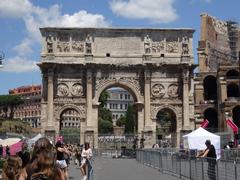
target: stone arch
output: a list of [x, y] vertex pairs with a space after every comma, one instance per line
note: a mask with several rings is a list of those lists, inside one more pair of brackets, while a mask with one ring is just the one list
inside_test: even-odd
[[122, 82], [117, 82], [114, 80], [106, 83], [98, 89], [95, 92], [95, 96], [93, 100], [94, 105], [95, 104], [98, 104], [99, 98], [102, 92], [107, 89], [113, 87], [120, 87], [124, 89], [125, 89], [130, 92], [130, 93], [133, 97], [135, 102], [140, 103], [144, 102], [143, 101], [143, 98], [140, 93], [136, 88], [131, 85], [128, 84], [130, 83]]
[[236, 70], [232, 69], [228, 71], [227, 71], [226, 75], [227, 79], [238, 78], [239, 74], [240, 73]]
[[216, 77], [215, 77], [211, 75], [207, 76], [206, 76], [203, 81], [204, 91], [204, 100], [217, 100], [217, 86]]
[[175, 113], [176, 117], [176, 121], [178, 121], [179, 117], [179, 113], [180, 113], [178, 109], [171, 105], [159, 105], [161, 106], [157, 106], [157, 107], [152, 109], [151, 112], [151, 118], [154, 120], [156, 120], [157, 113], [161, 110], [164, 109], [169, 109]]
[[[60, 119], [60, 117], [63, 112], [68, 109], [72, 109], [76, 110], [79, 114], [80, 115], [82, 115], [84, 113], [85, 116], [85, 113], [83, 109], [82, 109], [78, 106], [71, 104], [67, 104], [69, 105], [65, 105], [60, 108], [57, 112], [56, 116], [59, 121]], [[80, 117], [83, 118], [83, 116]]]
[[[156, 119], [156, 130], [157, 140], [160, 140], [165, 137], [171, 135], [170, 142], [170, 143], [174, 148], [177, 144], [177, 132], [180, 125], [179, 122], [178, 111], [172, 106], [159, 106], [161, 107], [156, 108], [154, 114], [154, 115]], [[170, 121], [164, 123], [164, 122], [158, 121], [158, 114], [159, 116], [164, 115], [164, 116], [167, 115], [170, 119]], [[160, 124], [160, 129], [158, 129], [158, 128]]]
[[216, 109], [214, 108], [206, 108], [204, 111], [204, 119], [206, 119], [210, 122], [209, 123], [207, 127], [208, 130], [212, 132], [215, 132], [218, 128], [218, 114]]
[[232, 115], [233, 121], [238, 127], [239, 129], [240, 127], [240, 105], [238, 105], [234, 107], [232, 111]]
[[239, 91], [239, 86], [238, 85], [234, 83], [231, 83], [227, 85], [227, 97], [239, 97], [240, 96]]

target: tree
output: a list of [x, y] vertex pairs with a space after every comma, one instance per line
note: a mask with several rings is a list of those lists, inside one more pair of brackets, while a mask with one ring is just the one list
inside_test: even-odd
[[[13, 111], [14, 106], [18, 105], [23, 103], [23, 101], [20, 96], [16, 95], [0, 95], [0, 105], [2, 108], [4, 112], [4, 118], [9, 119], [13, 119], [14, 114]], [[8, 118], [7, 111], [8, 113], [8, 107], [10, 110], [10, 114]]]
[[99, 118], [101, 118], [103, 120], [108, 121], [112, 123], [112, 114], [110, 110], [104, 107], [99, 107]]
[[134, 133], [135, 130], [136, 128], [135, 118], [136, 120], [135, 115], [134, 109], [132, 105], [129, 105], [126, 113], [126, 120], [125, 129], [125, 133]]
[[101, 107], [103, 108], [104, 107], [107, 105], [107, 101], [110, 96], [108, 92], [106, 90], [102, 92], [99, 98], [99, 102], [101, 103], [100, 106]]
[[120, 127], [123, 126], [127, 125], [126, 124], [126, 116], [124, 116], [126, 115], [122, 116], [116, 121], [116, 125]]
[[23, 122], [19, 119], [15, 120], [6, 120], [2, 121], [0, 128], [0, 132], [3, 133], [9, 132], [14, 133], [31, 133], [31, 128], [29, 124], [30, 123], [24, 122]]
[[106, 108], [107, 101], [109, 97], [110, 97], [108, 92], [107, 91], [103, 91], [100, 96], [99, 100], [101, 104], [100, 105], [98, 111], [98, 129], [99, 133], [111, 133], [113, 132], [112, 115], [110, 110]]
[[106, 134], [114, 132], [113, 131], [113, 126], [111, 122], [109, 121], [104, 120], [100, 118], [99, 117], [98, 124], [99, 133]]

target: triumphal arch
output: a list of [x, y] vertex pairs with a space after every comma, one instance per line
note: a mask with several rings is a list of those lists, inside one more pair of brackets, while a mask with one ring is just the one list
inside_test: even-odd
[[58, 136], [61, 124], [60, 119], [62, 113], [69, 109], [75, 111], [80, 121], [80, 142], [89, 141], [96, 147], [98, 146], [98, 110], [100, 94], [105, 90], [111, 87], [121, 87], [129, 91], [134, 98], [134, 105], [137, 111], [138, 134], [141, 134], [145, 140], [145, 147], [150, 147], [156, 140], [157, 115], [159, 111], [165, 110], [172, 113], [172, 139], [174, 135], [177, 143], [179, 145], [181, 133], [187, 130], [193, 129], [194, 125], [193, 73], [194, 66], [192, 42], [194, 30], [190, 29], [144, 29], [102, 28], [41, 28], [42, 42], [41, 62], [39, 64], [43, 76], [42, 81], [42, 114], [41, 118], [42, 130], [47, 136]]

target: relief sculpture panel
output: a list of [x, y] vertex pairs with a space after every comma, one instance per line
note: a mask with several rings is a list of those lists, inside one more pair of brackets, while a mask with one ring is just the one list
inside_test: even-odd
[[64, 96], [68, 96], [69, 92], [69, 89], [67, 85], [63, 83], [59, 83], [61, 84], [58, 84], [57, 89], [57, 95], [63, 97]]
[[163, 85], [161, 84], [154, 84], [151, 89], [151, 92], [154, 97], [157, 97], [162, 98], [165, 94], [165, 89]]
[[81, 84], [80, 83], [76, 83], [72, 85], [72, 89], [71, 94], [74, 96], [83, 96], [83, 88]]
[[57, 45], [57, 48], [59, 52], [70, 52], [70, 51], [69, 35], [67, 34], [61, 34], [60, 33], [59, 38]]
[[170, 85], [169, 86], [167, 92], [168, 96], [172, 98], [174, 98], [178, 97], [178, 85], [176, 84], [172, 84]]
[[171, 42], [167, 42], [167, 47], [166, 51], [169, 53], [178, 53], [179, 51], [178, 42], [177, 41], [173, 41]]
[[164, 51], [164, 41], [159, 41], [161, 42], [153, 42], [152, 45], [152, 53], [154, 54], [155, 53], [159, 53]]

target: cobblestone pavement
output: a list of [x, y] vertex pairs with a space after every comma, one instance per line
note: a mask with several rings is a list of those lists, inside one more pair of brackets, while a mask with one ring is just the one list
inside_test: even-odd
[[[173, 180], [180, 179], [171, 175], [163, 174], [157, 170], [143, 165], [139, 163], [134, 159], [122, 159], [102, 158], [95, 158], [93, 163], [94, 169], [94, 180], [154, 180], [158, 179], [167, 180]], [[69, 180], [79, 180], [82, 178], [79, 167], [78, 167], [71, 162], [72, 163], [70, 166], [69, 172], [70, 176]]]

